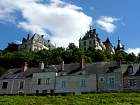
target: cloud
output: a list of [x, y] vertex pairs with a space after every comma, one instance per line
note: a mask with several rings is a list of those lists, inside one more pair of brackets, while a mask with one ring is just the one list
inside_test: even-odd
[[[14, 2], [11, 0], [0, 0], [0, 21], [5, 21], [10, 20], [7, 22], [15, 21], [18, 28], [24, 29], [25, 31], [35, 33], [48, 35], [48, 36], [51, 40], [54, 43], [58, 46], [62, 46], [65, 47], [71, 42], [76, 43], [74, 44], [78, 45], [78, 40], [80, 36], [84, 35], [84, 34], [89, 28], [92, 23], [92, 19], [89, 15], [88, 17], [83, 11], [82, 13], [82, 8], [72, 4], [67, 3], [61, 0], [49, 0], [49, 2], [45, 3], [45, 0], [14, 0]], [[17, 11], [20, 12], [21, 16], [24, 19], [17, 21], [16, 22], [17, 18], [16, 15], [15, 15]]]
[[18, 40], [13, 41], [17, 44], [22, 44], [22, 42]]
[[111, 17], [103, 16], [101, 16], [96, 22], [97, 26], [103, 30], [109, 33], [110, 33], [114, 32], [117, 27], [115, 24], [115, 22], [119, 21], [121, 19]]
[[138, 55], [140, 52], [140, 48], [127, 48], [129, 49], [125, 51], [128, 53], [135, 53], [133, 54]]

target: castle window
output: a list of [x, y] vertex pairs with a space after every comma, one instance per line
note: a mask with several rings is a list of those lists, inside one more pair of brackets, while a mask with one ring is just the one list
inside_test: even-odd
[[81, 43], [79, 43], [79, 47], [81, 47]]
[[86, 41], [84, 41], [84, 46], [86, 46]]
[[127, 70], [128, 70], [128, 75], [132, 75], [133, 73], [133, 66], [130, 65]]
[[89, 45], [93, 44], [92, 43], [91, 39], [89, 42]]

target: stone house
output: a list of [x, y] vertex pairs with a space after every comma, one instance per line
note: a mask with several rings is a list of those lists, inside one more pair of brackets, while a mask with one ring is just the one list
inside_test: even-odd
[[135, 91], [140, 91], [140, 64], [128, 64], [126, 65], [121, 65], [125, 68], [121, 71], [123, 71], [123, 88], [125, 92], [125, 90], [128, 91], [130, 90]]
[[45, 94], [43, 95], [47, 94], [58, 93], [56, 94], [65, 93], [73, 93], [78, 94], [87, 92], [114, 91], [139, 91], [140, 89], [140, 64], [124, 64], [120, 65], [119, 63], [114, 61], [110, 62], [99, 62], [87, 64], [83, 62], [85, 61], [81, 59], [81, 63], [66, 64], [65, 65], [63, 61], [62, 64], [58, 65], [52, 65], [45, 67], [44, 63], [42, 62], [39, 67], [33, 68], [28, 68], [26, 63], [23, 68], [13, 69], [8, 70], [4, 75], [0, 77], [0, 94]]
[[32, 94], [32, 86], [31, 82], [33, 73], [36, 73], [41, 72], [41, 68], [37, 67], [38, 68], [28, 68], [26, 63], [23, 68], [11, 69], [7, 71], [4, 75], [0, 77], [0, 94]]
[[54, 93], [55, 92], [56, 80], [57, 73], [52, 71], [52, 72], [47, 71], [47, 72], [38, 73], [34, 73], [33, 75], [32, 82], [32, 93], [35, 94], [45, 94]]

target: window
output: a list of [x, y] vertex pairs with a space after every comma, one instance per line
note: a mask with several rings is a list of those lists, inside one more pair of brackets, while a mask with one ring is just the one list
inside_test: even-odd
[[136, 85], [136, 80], [134, 79], [129, 79], [128, 82], [128, 87], [132, 87]]
[[91, 39], [89, 42], [89, 45], [93, 44], [92, 43]]
[[85, 40], [83, 44], [84, 44], [85, 47], [86, 45], [86, 41]]
[[19, 96], [20, 95], [23, 95], [25, 93], [22, 91], [18, 91]]
[[64, 81], [62, 81], [62, 88], [65, 88], [66, 86], [66, 82]]
[[42, 93], [45, 94], [47, 93], [47, 90], [42, 90]]
[[85, 80], [81, 80], [81, 87], [86, 87], [86, 81]]
[[38, 79], [38, 85], [41, 85], [41, 79]]
[[133, 73], [133, 66], [129, 66], [128, 69], [128, 75], [132, 75]]
[[36, 94], [39, 94], [39, 90], [36, 90]]
[[3, 82], [2, 89], [7, 89], [8, 83], [9, 82]]
[[81, 47], [81, 43], [79, 43], [79, 47]]
[[100, 79], [100, 82], [104, 82], [104, 78], [102, 76]]
[[109, 85], [110, 87], [114, 87], [115, 83], [115, 79], [113, 78], [109, 78]]
[[46, 85], [49, 85], [50, 83], [50, 78], [47, 78], [46, 81]]
[[20, 89], [23, 89], [24, 85], [24, 81], [20, 81], [19, 86]]

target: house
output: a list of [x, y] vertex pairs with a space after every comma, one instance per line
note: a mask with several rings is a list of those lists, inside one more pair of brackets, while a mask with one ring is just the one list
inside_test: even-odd
[[91, 74], [93, 75], [71, 75], [57, 76], [56, 79], [56, 91], [54, 92], [59, 93], [72, 93], [77, 94], [89, 92], [95, 92], [97, 91], [96, 84], [96, 74]]
[[0, 94], [32, 94], [32, 86], [31, 82], [33, 73], [36, 73], [41, 72], [41, 68], [37, 67], [38, 68], [28, 68], [26, 62], [23, 67], [24, 68], [20, 68], [12, 69], [8, 70], [5, 74], [0, 77]]
[[0, 77], [0, 93], [1, 95], [6, 94], [45, 94], [43, 95], [50, 94], [63, 94], [68, 93], [77, 94], [89, 92], [116, 91], [140, 91], [140, 64], [120, 64], [120, 62], [113, 61], [109, 62], [107, 62], [85, 63], [83, 59], [82, 59], [80, 63], [66, 64], [64, 64], [64, 60], [60, 65], [49, 65], [45, 66], [45, 65], [42, 61], [38, 67], [28, 67], [26, 62], [22, 68], [12, 69], [8, 70], [4, 75]]
[[135, 91], [140, 91], [140, 64], [125, 64], [127, 65], [122, 65], [122, 68], [121, 68], [123, 72], [123, 88], [125, 92], [125, 90], [128, 91], [130, 90]]
[[112, 61], [110, 62], [98, 62], [89, 64], [85, 64], [85, 68], [83, 68], [83, 70], [79, 72], [78, 72], [75, 74], [83, 73], [81, 74], [94, 75], [95, 73], [96, 77], [96, 85], [97, 91], [122, 91], [123, 83], [122, 85], [123, 81], [122, 83], [123, 80], [121, 72], [114, 72], [116, 71], [114, 70], [119, 68], [119, 66], [118, 62]]
[[[74, 71], [74, 69], [72, 70], [72, 65], [69, 65], [72, 71], [68, 72], [67, 73], [64, 71], [69, 71], [68, 68], [69, 67], [63, 69], [63, 72], [65, 72], [63, 75], [60, 75], [56, 77], [56, 93], [75, 93], [77, 94], [85, 92], [108, 91], [122, 91], [123, 87], [122, 81], [123, 79], [121, 73], [122, 72], [114, 72], [112, 71], [119, 68], [118, 64], [119, 66], [118, 62], [113, 61], [111, 62], [99, 62], [88, 64], [84, 63], [83, 59], [81, 62], [81, 63], [77, 65], [77, 70], [76, 68]], [[63, 66], [66, 67], [66, 66], [67, 65]], [[74, 67], [76, 67], [75, 65]], [[79, 65], [79, 68], [78, 66]]]
[[36, 73], [33, 74], [32, 81], [32, 94], [51, 94], [49, 93], [53, 94], [55, 92], [56, 82], [57, 70], [56, 72], [55, 66], [50, 66], [45, 68], [44, 69], [43, 67], [42, 72]]
[[51, 44], [50, 40], [46, 40], [44, 39], [44, 35], [40, 35], [35, 33], [35, 34], [31, 36], [28, 34], [27, 38], [23, 38], [22, 40], [22, 44], [19, 45], [18, 49], [24, 51], [37, 51], [45, 49], [54, 48], [54, 46], [55, 45]]

